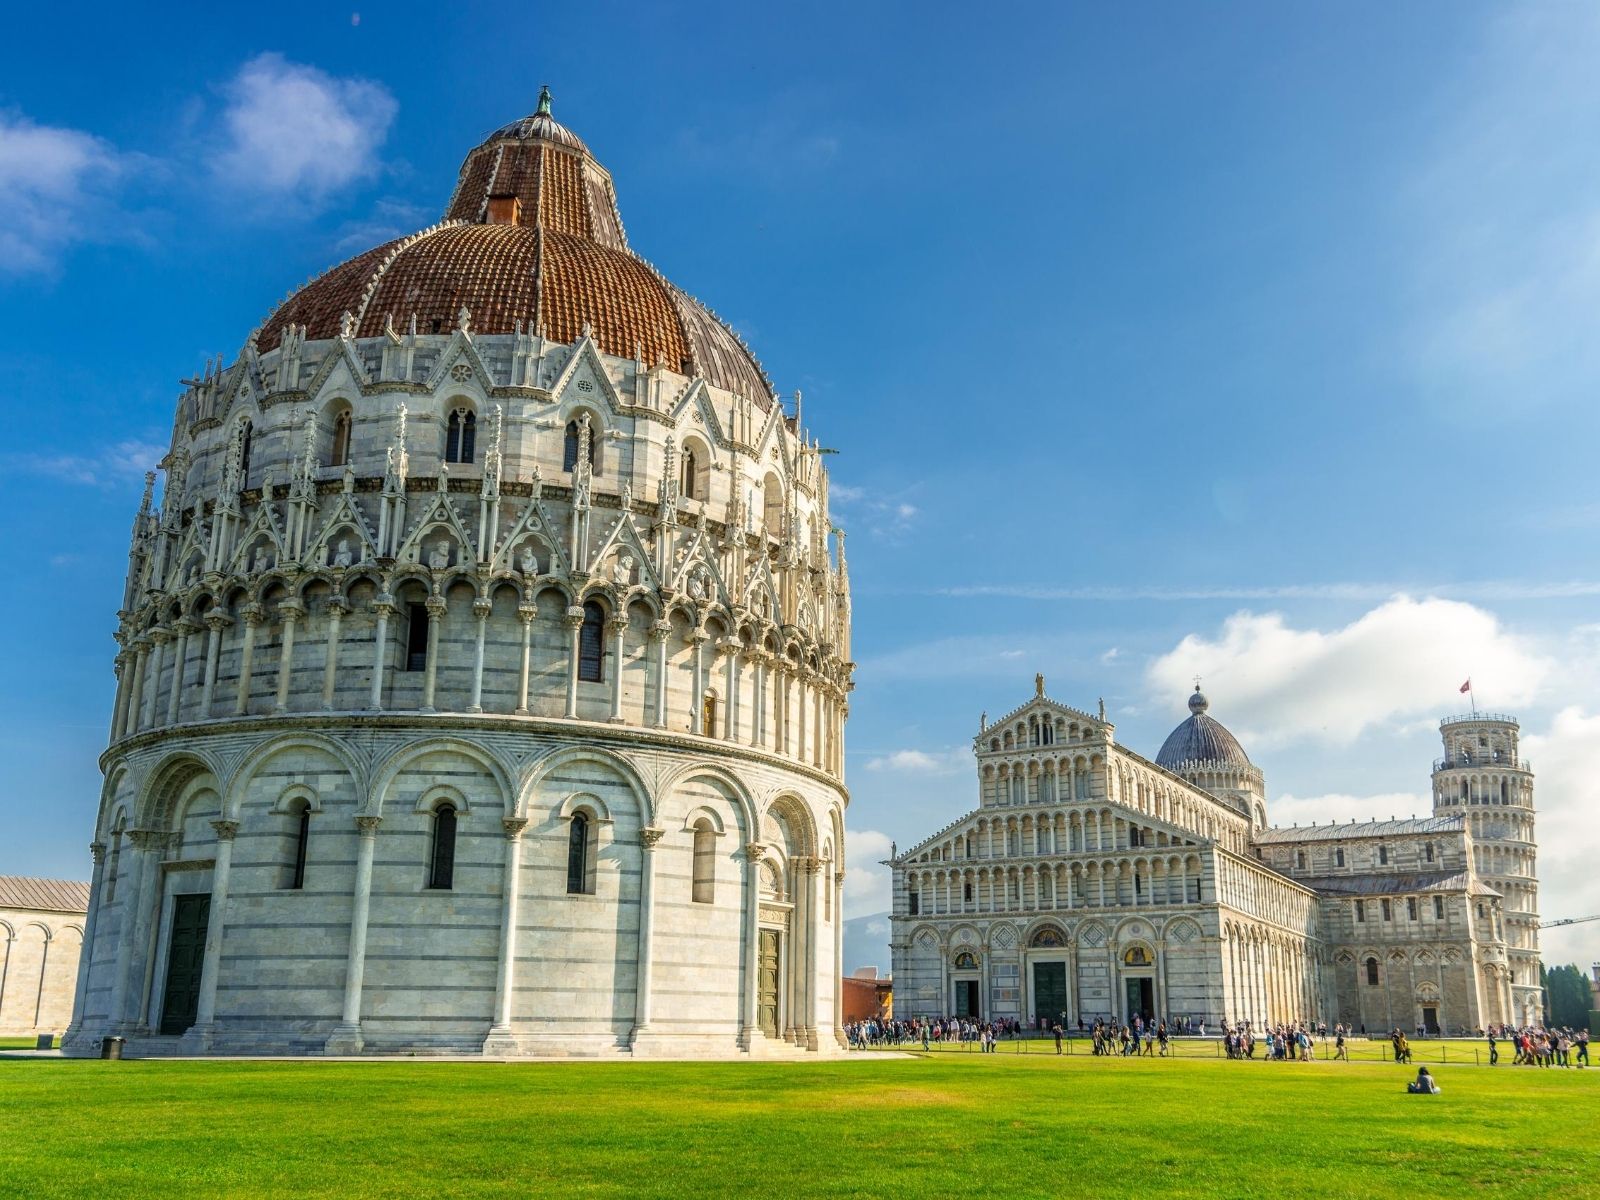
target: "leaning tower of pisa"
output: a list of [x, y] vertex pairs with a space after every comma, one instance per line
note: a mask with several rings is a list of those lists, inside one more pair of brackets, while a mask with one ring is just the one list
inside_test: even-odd
[[1446, 718], [1441, 724], [1444, 756], [1433, 765], [1434, 814], [1465, 817], [1474, 843], [1475, 869], [1480, 879], [1502, 895], [1513, 1019], [1522, 1024], [1537, 1022], [1542, 1015], [1533, 772], [1520, 755], [1518, 721], [1505, 714], [1474, 713]]
[[851, 680], [848, 581], [820, 450], [735, 333], [629, 247], [610, 174], [551, 110], [547, 92], [534, 113], [495, 131], [467, 153], [439, 224], [356, 255], [292, 293], [224, 360], [184, 383], [158, 502], [150, 480], [137, 516], [118, 619], [117, 689], [94, 846], [96, 862], [70, 1051], [120, 1033], [139, 1054], [214, 1052], [757, 1053], [839, 1050], [844, 831], [843, 736]]

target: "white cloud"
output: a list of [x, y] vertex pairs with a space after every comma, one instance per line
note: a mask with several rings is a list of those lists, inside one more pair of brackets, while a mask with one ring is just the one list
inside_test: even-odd
[[123, 440], [87, 453], [70, 454], [8, 455], [4, 459], [12, 469], [49, 477], [63, 482], [93, 486], [114, 487], [154, 469], [167, 452], [167, 447], [154, 443], [137, 440]]
[[890, 855], [891, 841], [887, 835], [873, 830], [850, 830], [846, 846], [846, 868], [844, 886], [844, 904], [846, 918], [882, 912], [890, 908], [892, 885], [890, 870], [881, 863]]
[[951, 774], [969, 765], [971, 758], [970, 752], [958, 749], [930, 753], [915, 749], [901, 749], [888, 754], [870, 758], [865, 765], [865, 769], [871, 771], [889, 771], [918, 774]]
[[1191, 634], [1150, 666], [1146, 680], [1153, 695], [1172, 705], [1183, 698], [1198, 674], [1236, 734], [1263, 748], [1303, 738], [1346, 744], [1364, 731], [1436, 711], [1456, 698], [1455, 688], [1469, 676], [1497, 708], [1527, 704], [1553, 665], [1526, 640], [1505, 630], [1492, 613], [1458, 601], [1395, 597], [1340, 629], [1292, 629], [1282, 614], [1241, 612], [1227, 619], [1218, 637]]
[[379, 171], [378, 154], [398, 108], [394, 97], [383, 85], [363, 79], [334, 77], [314, 67], [290, 62], [269, 52], [247, 62], [225, 89], [227, 105], [222, 118], [227, 143], [213, 165], [218, 178], [229, 188], [253, 193], [264, 191], [309, 202]]
[[1045, 585], [969, 585], [920, 591], [915, 594], [947, 596], [954, 598], [995, 598], [1027, 600], [1113, 602], [1135, 600], [1164, 602], [1309, 600], [1372, 601], [1390, 598], [1401, 592], [1421, 593], [1432, 597], [1477, 600], [1535, 600], [1580, 598], [1600, 595], [1600, 580], [1535, 581], [1514, 579], [1473, 581], [1422, 585], [1355, 581], [1294, 584], [1177, 587], [1126, 585], [1057, 587]]
[[50, 270], [63, 249], [76, 242], [106, 239], [117, 224], [96, 217], [109, 207], [109, 189], [123, 171], [126, 163], [106, 142], [79, 130], [38, 125], [23, 116], [0, 113], [0, 273], [24, 274]]
[[332, 249], [339, 253], [358, 252], [414, 232], [430, 222], [430, 209], [394, 197], [383, 197], [375, 203], [370, 214], [362, 219], [346, 222], [342, 227]]
[[874, 535], [893, 538], [906, 534], [913, 528], [920, 514], [918, 506], [906, 500], [907, 490], [894, 493], [881, 493], [867, 488], [842, 484], [829, 484], [829, 503], [836, 509], [840, 524], [852, 532], [863, 528]]

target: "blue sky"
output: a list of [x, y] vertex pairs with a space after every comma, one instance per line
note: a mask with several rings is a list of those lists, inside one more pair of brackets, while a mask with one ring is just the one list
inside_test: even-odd
[[[14, 585], [3, 593], [0, 721], [11, 785], [0, 795], [0, 871], [83, 876], [112, 691], [111, 636], [140, 474], [166, 445], [178, 380], [238, 346], [287, 289], [358, 249], [437, 220], [464, 152], [488, 130], [532, 109], [540, 83], [613, 174], [633, 245], [741, 329], [785, 394], [803, 388], [807, 422], [834, 457], [836, 519], [850, 531], [859, 681], [849, 727], [854, 912], [882, 908], [885, 876], [871, 861], [956, 817], [974, 802], [968, 745], [979, 715], [1020, 704], [1044, 670], [1053, 697], [1089, 710], [1103, 696], [1123, 742], [1153, 756], [1200, 671], [1214, 706], [1266, 772], [1274, 820], [1422, 812], [1439, 717], [1460, 707], [1456, 686], [1471, 674], [1482, 704], [1518, 712], [1539, 779], [1545, 914], [1600, 913], [1600, 885], [1588, 869], [1600, 762], [1600, 501], [1591, 464], [1600, 427], [1600, 140], [1600, 10], [1581, 4], [1330, 5], [811, 5], [786, 13], [736, 5], [277, 6], [272, 12], [170, 5], [160, 22], [126, 5], [10, 13], [0, 59], [0, 362], [15, 429], [0, 474]], [[1547, 936], [1552, 961], [1600, 957], [1599, 923]]]

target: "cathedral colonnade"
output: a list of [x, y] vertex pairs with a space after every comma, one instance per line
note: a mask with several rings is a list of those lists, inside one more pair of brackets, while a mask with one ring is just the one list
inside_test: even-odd
[[842, 903], [842, 803], [757, 754], [735, 771], [686, 745], [642, 770], [638, 751], [615, 733], [582, 746], [514, 725], [463, 736], [447, 726], [378, 717], [335, 731], [253, 728], [201, 739], [157, 739], [110, 766], [70, 1050], [92, 1052], [106, 1033], [128, 1036], [136, 1053], [434, 1051], [502, 1054], [757, 1053], [780, 1045], [828, 1051], [841, 1045], [836, 963]]

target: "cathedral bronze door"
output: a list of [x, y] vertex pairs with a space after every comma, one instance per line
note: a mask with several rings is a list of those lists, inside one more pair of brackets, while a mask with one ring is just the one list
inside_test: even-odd
[[1127, 1005], [1125, 1020], [1130, 1022], [1136, 1017], [1143, 1017], [1147, 1022], [1154, 1018], [1153, 978], [1125, 978], [1125, 986]]
[[1066, 974], [1066, 964], [1062, 962], [1042, 962], [1033, 964], [1033, 1015], [1053, 1023], [1059, 1021], [1065, 1026], [1067, 1020], [1068, 1004]]
[[757, 1016], [759, 1025], [765, 1035], [772, 1038], [778, 1038], [780, 961], [780, 939], [777, 931], [762, 929], [759, 933], [759, 949], [757, 969]]
[[160, 1031], [164, 1036], [182, 1034], [192, 1026], [196, 1019], [209, 915], [210, 897], [206, 893], [174, 896], [174, 903]]
[[959, 1017], [981, 1019], [980, 988], [978, 980], [956, 980], [955, 985], [955, 1015]]

